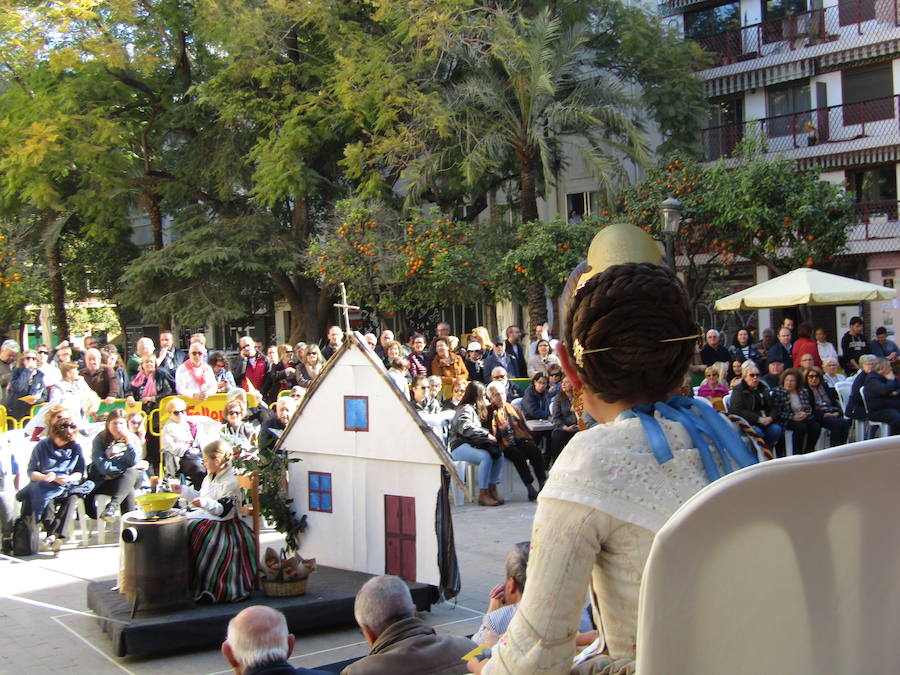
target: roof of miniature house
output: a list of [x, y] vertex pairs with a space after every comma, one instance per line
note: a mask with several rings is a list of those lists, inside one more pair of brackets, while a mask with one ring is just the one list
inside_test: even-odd
[[[351, 350], [358, 350], [387, 386], [399, 406], [416, 426], [432, 448], [438, 461], [445, 467], [453, 478], [462, 486], [462, 483], [454, 467], [452, 458], [442, 442], [427, 423], [421, 418], [412, 404], [397, 387], [388, 375], [380, 360], [358, 332], [354, 331], [346, 334], [342, 345], [327, 362], [308, 390], [278, 441], [275, 448], [279, 450], [290, 435], [294, 426], [299, 423], [310, 403], [326, 384], [330, 373], [335, 369]], [[346, 394], [352, 395], [353, 391]]]

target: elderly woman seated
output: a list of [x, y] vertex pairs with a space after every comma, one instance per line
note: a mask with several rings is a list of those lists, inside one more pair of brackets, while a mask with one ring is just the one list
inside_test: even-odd
[[781, 385], [772, 390], [772, 399], [774, 410], [773, 416], [784, 429], [793, 431], [793, 454], [799, 454], [811, 452], [815, 448], [821, 429], [813, 414], [811, 396], [809, 391], [802, 383], [802, 375], [800, 370], [791, 368], [782, 372], [780, 379]]
[[[538, 489], [542, 488], [546, 480], [546, 474], [543, 458], [521, 414], [514, 405], [506, 402], [506, 389], [501, 382], [492, 382], [485, 388], [491, 404], [489, 411], [492, 433], [499, 443], [505, 457], [512, 461], [527, 490], [529, 501], [537, 500]], [[536, 477], [539, 487], [535, 489], [533, 482]]]
[[806, 370], [804, 376], [813, 401], [813, 413], [818, 424], [829, 432], [830, 446], [836, 446], [846, 443], [851, 422], [844, 416], [836, 390], [824, 381], [822, 369], [813, 366]]
[[255, 453], [258, 429], [246, 420], [246, 406], [244, 400], [236, 399], [226, 403], [224, 411], [224, 422], [220, 429], [220, 436], [232, 446], [235, 456], [243, 457]]
[[[38, 522], [42, 522], [47, 536], [44, 543], [56, 553], [64, 542], [67, 523], [72, 514], [75, 499], [90, 493], [94, 486], [90, 480], [84, 480], [85, 464], [81, 448], [77, 441], [77, 427], [69, 410], [61, 405], [50, 406], [46, 417], [48, 436], [37, 443], [32, 451], [27, 470], [31, 481], [17, 493], [16, 498], [23, 503], [22, 515], [32, 517]], [[59, 506], [54, 513], [50, 507], [52, 502]]]
[[206, 474], [199, 491], [188, 486], [174, 485], [173, 487], [193, 508], [188, 514], [188, 537], [193, 555], [192, 593], [196, 601], [212, 603], [241, 601], [250, 596], [258, 569], [256, 543], [252, 530], [237, 516], [240, 506], [240, 490], [231, 463], [231, 445], [221, 440], [206, 445], [202, 452]]
[[698, 392], [698, 396], [712, 400], [722, 398], [730, 392], [730, 388], [721, 381], [719, 371], [715, 368], [711, 367], [707, 367], [705, 371], [705, 380], [700, 386]]
[[200, 442], [197, 425], [187, 419], [187, 411], [185, 402], [180, 398], [173, 398], [167, 403], [166, 411], [169, 416], [169, 420], [162, 429], [162, 447], [166, 474], [173, 476], [179, 473], [186, 475], [191, 481], [195, 488], [199, 489], [205, 476], [200, 451]]

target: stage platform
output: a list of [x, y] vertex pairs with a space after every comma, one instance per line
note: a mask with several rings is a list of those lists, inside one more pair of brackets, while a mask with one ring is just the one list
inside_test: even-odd
[[[307, 595], [284, 598], [268, 598], [259, 590], [245, 602], [213, 605], [199, 605], [188, 609], [165, 612], [138, 611], [131, 619], [131, 606], [124, 595], [113, 589], [117, 582], [115, 578], [88, 583], [87, 604], [98, 615], [102, 630], [110, 636], [116, 656], [143, 655], [160, 655], [218, 647], [225, 638], [228, 621], [246, 606], [261, 604], [276, 608], [285, 614], [291, 632], [302, 635], [334, 628], [354, 626], [353, 605], [357, 591], [373, 575], [319, 566], [317, 572], [311, 575]], [[410, 583], [410, 590], [418, 611], [428, 611], [431, 607], [435, 587]]]

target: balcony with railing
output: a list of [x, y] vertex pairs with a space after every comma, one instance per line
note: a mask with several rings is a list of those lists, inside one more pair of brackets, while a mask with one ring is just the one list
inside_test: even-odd
[[738, 142], [747, 135], [755, 134], [761, 141], [764, 151], [786, 155], [798, 159], [900, 143], [900, 116], [898, 112], [899, 96], [892, 96], [752, 120], [747, 122], [704, 129], [701, 134], [705, 162], [730, 157]]
[[887, 29], [893, 30], [898, 24], [898, 0], [843, 0], [836, 5], [764, 21], [708, 36], [690, 38], [712, 55], [713, 63], [708, 67], [717, 67], [777, 54], [787, 53], [834, 42], [840, 38], [878, 33]]

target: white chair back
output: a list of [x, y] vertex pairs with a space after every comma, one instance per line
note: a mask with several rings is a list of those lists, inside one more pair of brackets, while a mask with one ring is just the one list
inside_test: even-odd
[[681, 507], [656, 535], [643, 575], [637, 637], [637, 672], [643, 675], [686, 673], [693, 675], [750, 675], [773, 663], [775, 671], [795, 675], [820, 675], [824, 673], [900, 673], [900, 617], [900, 538], [894, 535], [900, 498], [895, 479], [900, 473], [900, 438], [889, 437], [755, 465], [729, 475], [706, 487]]
[[723, 404], [725, 408], [725, 409], [727, 413], [730, 409], [730, 402], [732, 395], [730, 392], [724, 396], [723, 399]]

